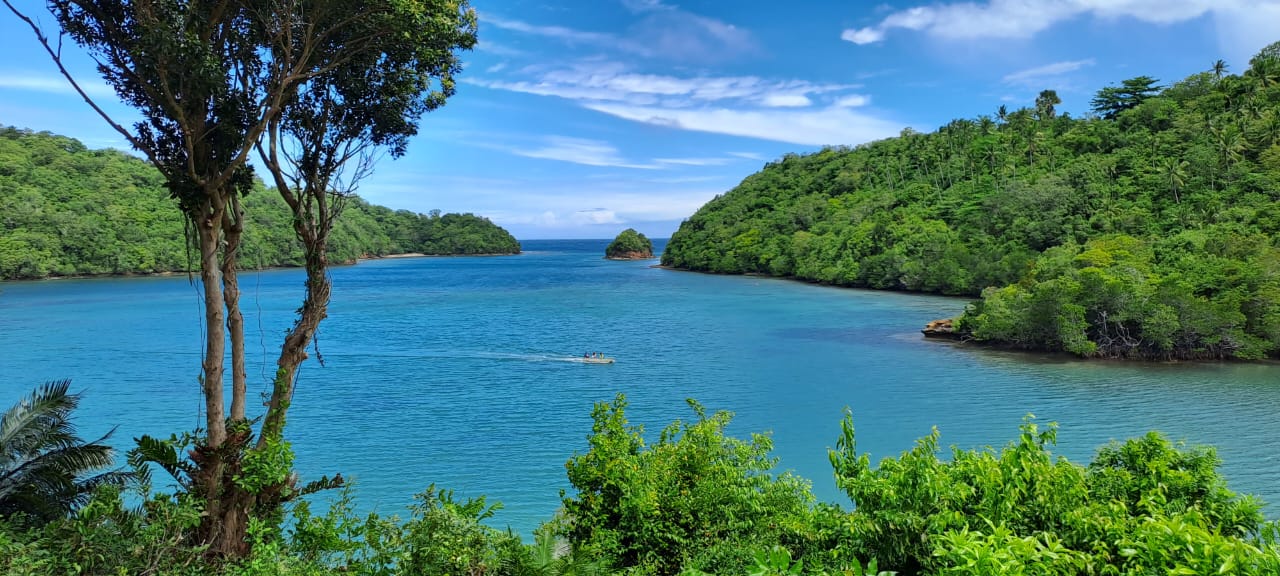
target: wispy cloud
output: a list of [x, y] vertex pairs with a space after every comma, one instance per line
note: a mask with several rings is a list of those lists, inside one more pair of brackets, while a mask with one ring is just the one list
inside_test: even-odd
[[1256, 31], [1265, 28], [1274, 31], [1276, 16], [1280, 16], [1280, 3], [1275, 0], [1244, 1], [1240, 0], [988, 0], [984, 2], [955, 2], [913, 7], [891, 12], [875, 25], [844, 30], [840, 38], [859, 45], [881, 42], [895, 29], [923, 32], [933, 37], [945, 39], [979, 39], [986, 38], [1009, 39], [1028, 38], [1060, 22], [1084, 16], [1105, 20], [1128, 18], [1154, 24], [1169, 24], [1186, 21], [1210, 14], [1221, 22], [1226, 19], [1238, 26], [1243, 22], [1242, 15], [1253, 15], [1251, 28]]
[[834, 102], [834, 106], [844, 108], [849, 108], [867, 106], [870, 102], [870, 98], [867, 96], [858, 94], [854, 94], [839, 98]]
[[[48, 75], [17, 72], [0, 73], [0, 88], [51, 93], [63, 95], [77, 95], [76, 91], [70, 83], [62, 77]], [[110, 87], [102, 83], [95, 78], [77, 78], [78, 83], [90, 97], [114, 97], [115, 93]]]
[[705, 63], [732, 59], [758, 52], [757, 43], [750, 32], [725, 21], [696, 14], [656, 0], [624, 0], [623, 4], [637, 16], [636, 20], [617, 33], [586, 31], [562, 26], [542, 25], [507, 18], [486, 12], [480, 15], [482, 23], [513, 32], [549, 38], [574, 46], [591, 46], [597, 49], [648, 58]]
[[608, 143], [596, 140], [559, 136], [548, 136], [545, 145], [535, 148], [513, 148], [509, 152], [526, 157], [562, 161], [591, 166], [643, 169], [655, 169], [660, 167], [655, 164], [646, 164], [631, 162], [622, 158], [616, 148]]
[[659, 164], [690, 166], [716, 166], [725, 165], [733, 162], [733, 159], [727, 158], [657, 158], [653, 161]]
[[802, 94], [767, 94], [761, 100], [761, 104], [770, 107], [806, 107], [811, 105], [812, 101], [806, 96]]
[[482, 23], [494, 26], [498, 28], [540, 36], [552, 38], [573, 44], [579, 43], [590, 44], [605, 44], [617, 42], [617, 37], [611, 34], [576, 30], [562, 26], [536, 25], [516, 20], [512, 20], [486, 13], [481, 16]]
[[514, 91], [569, 99], [586, 108], [629, 120], [679, 129], [719, 133], [810, 145], [855, 144], [895, 135], [902, 125], [851, 109], [869, 104], [868, 96], [851, 92], [861, 86], [852, 84], [817, 83], [801, 80], [770, 80], [752, 76], [706, 76], [682, 77], [629, 72], [626, 66], [615, 62], [585, 61], [565, 68], [533, 72], [535, 78], [526, 80], [498, 80], [473, 77], [464, 81], [494, 89]]
[[1050, 79], [1054, 79], [1094, 64], [1095, 60], [1091, 59], [1058, 62], [1013, 72], [1004, 76], [1002, 81], [1008, 84], [1023, 85], [1039, 85]]
[[523, 57], [528, 55], [525, 51], [500, 43], [487, 39], [483, 39], [477, 43], [475, 50], [479, 52], [484, 52], [502, 57]]
[[619, 224], [623, 223], [614, 211], [604, 208], [593, 208], [585, 210], [578, 210], [572, 214], [571, 219], [574, 224], [583, 225], [608, 224]]
[[741, 136], [806, 145], [847, 145], [863, 143], [899, 134], [902, 125], [844, 108], [835, 107], [805, 110], [780, 109], [774, 110], [714, 108], [676, 109], [605, 103], [587, 103], [587, 108], [629, 120], [671, 128]]

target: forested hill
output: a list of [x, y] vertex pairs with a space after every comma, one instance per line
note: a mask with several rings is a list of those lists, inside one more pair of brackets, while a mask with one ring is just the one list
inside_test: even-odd
[[[0, 280], [66, 275], [144, 273], [187, 270], [188, 262], [182, 219], [174, 201], [169, 198], [160, 175], [150, 164], [117, 150], [90, 150], [75, 139], [0, 126]], [[352, 197], [343, 212], [328, 244], [331, 262], [352, 261], [359, 257], [406, 253], [445, 254], [519, 254], [520, 244], [505, 230], [484, 218], [468, 214], [425, 215], [387, 209]], [[240, 261], [246, 269], [301, 264], [301, 248], [293, 235], [288, 208], [274, 190], [259, 188], [245, 198], [247, 221]]]
[[721, 273], [762, 273], [839, 285], [982, 296], [966, 308], [957, 325], [963, 337], [1027, 349], [1064, 350], [1084, 356], [1260, 359], [1280, 352], [1280, 88], [1280, 42], [1260, 52], [1240, 75], [1230, 74], [1221, 60], [1211, 70], [1162, 87], [1153, 78], [1139, 77], [1100, 90], [1091, 102], [1093, 113], [1082, 119], [1056, 113], [1057, 94], [1044, 90], [1033, 107], [951, 122], [929, 135], [905, 130], [901, 136], [849, 149], [832, 147], [810, 155], [787, 155], [701, 208], [674, 233], [662, 257], [666, 266]]

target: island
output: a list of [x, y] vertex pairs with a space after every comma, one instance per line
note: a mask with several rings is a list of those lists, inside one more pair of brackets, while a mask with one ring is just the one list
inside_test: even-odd
[[618, 234], [615, 238], [607, 247], [605, 251], [605, 258], [611, 260], [638, 260], [654, 258], [652, 242], [643, 234], [632, 228], [629, 228]]
[[663, 266], [722, 274], [763, 274], [831, 285], [967, 296], [971, 303], [956, 310], [953, 338], [1014, 349], [1067, 352], [1078, 356], [1156, 360], [1280, 359], [1280, 125], [1280, 42], [1260, 51], [1239, 75], [1219, 66], [1171, 83], [1140, 75], [1100, 89], [1088, 102], [1072, 103], [1091, 112], [1078, 117], [1059, 111], [1062, 100], [1054, 90], [1042, 90], [1031, 107], [993, 106], [993, 114], [954, 120], [927, 134], [906, 128], [898, 136], [854, 147], [834, 146], [809, 154], [787, 154], [710, 201], [679, 226], [662, 253]]
[[[190, 263], [182, 214], [175, 209], [161, 174], [146, 161], [115, 149], [92, 150], [73, 138], [0, 125], [0, 262], [0, 281], [75, 276], [172, 273], [188, 270]], [[471, 214], [442, 214], [437, 209], [423, 214], [371, 204], [356, 195], [347, 198], [327, 245], [331, 263], [354, 263], [360, 259], [400, 255], [507, 255], [521, 252], [520, 243], [506, 230], [483, 217]], [[239, 260], [242, 269], [300, 266], [303, 254], [289, 224], [290, 212], [279, 195], [257, 180], [242, 201], [248, 214]]]

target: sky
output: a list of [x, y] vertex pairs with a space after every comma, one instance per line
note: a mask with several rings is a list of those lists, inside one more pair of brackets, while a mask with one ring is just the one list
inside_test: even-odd
[[[656, 239], [667, 237], [703, 204], [786, 153], [808, 153], [829, 145], [851, 146], [898, 135], [905, 127], [928, 133], [953, 119], [992, 115], [999, 106], [1029, 107], [1042, 89], [1055, 89], [1063, 101], [1058, 110], [1082, 116], [1097, 89], [1143, 74], [1171, 83], [1226, 60], [1232, 73], [1246, 70], [1250, 56], [1280, 37], [1280, 0], [977, 0], [966, 2], [795, 0], [788, 2], [748, 0], [473, 0], [479, 16], [478, 46], [461, 56], [465, 64], [455, 95], [443, 108], [426, 115], [404, 158], [382, 160], [358, 191], [366, 200], [395, 209], [473, 213], [490, 218], [520, 239], [611, 238], [628, 226]], [[0, 6], [0, 124], [73, 136], [93, 148], [129, 148], [62, 79], [25, 23]], [[91, 61], [68, 40], [62, 50], [73, 72], [105, 111], [126, 123], [136, 118], [96, 76]], [[56, 25], [39, 1], [10, 0], [38, 20], [56, 40]]]

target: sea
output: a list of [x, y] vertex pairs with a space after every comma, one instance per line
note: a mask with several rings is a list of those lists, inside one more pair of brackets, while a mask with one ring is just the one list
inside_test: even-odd
[[[851, 505], [834, 483], [826, 450], [834, 447], [845, 411], [853, 414], [858, 450], [877, 460], [900, 454], [937, 426], [943, 446], [999, 448], [1014, 440], [1024, 419], [1060, 426], [1055, 453], [1085, 464], [1100, 446], [1155, 430], [1189, 445], [1215, 445], [1229, 488], [1280, 503], [1280, 365], [1272, 363], [1138, 363], [1082, 360], [1065, 356], [996, 351], [923, 339], [919, 329], [928, 321], [960, 314], [966, 299], [821, 286], [767, 277], [710, 275], [656, 268], [657, 261], [603, 260], [607, 240], [528, 240], [516, 256], [387, 258], [332, 268], [333, 299], [308, 362], [302, 367], [287, 430], [303, 481], [336, 472], [353, 481], [358, 510], [405, 517], [414, 496], [430, 485], [504, 505], [489, 522], [526, 536], [553, 516], [570, 487], [563, 464], [588, 448], [592, 405], [626, 395], [626, 415], [652, 442], [666, 425], [696, 417], [686, 400], [735, 414], [727, 433], [740, 438], [769, 433], [778, 467], [809, 479], [819, 500]], [[164, 437], [201, 426], [200, 365], [204, 321], [198, 280], [179, 275], [0, 282], [0, 408], [11, 406], [43, 382], [68, 378], [83, 397], [76, 418], [82, 438], [102, 437], [123, 452], [142, 434]], [[301, 302], [304, 274], [294, 268], [242, 274], [251, 412], [260, 415], [281, 340]], [[612, 365], [584, 364], [580, 357], [596, 351], [617, 359]]]

